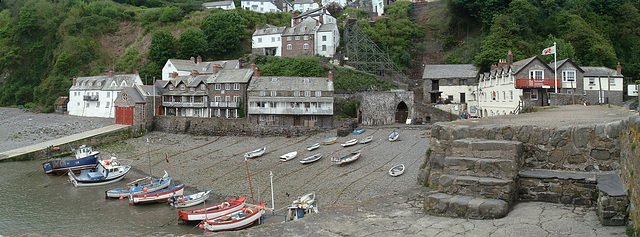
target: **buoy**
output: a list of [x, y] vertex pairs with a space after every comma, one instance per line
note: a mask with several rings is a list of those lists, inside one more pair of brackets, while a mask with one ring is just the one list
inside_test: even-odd
[[170, 203], [171, 202], [171, 198], [168, 198], [167, 201], [168, 202]]
[[203, 223], [202, 225], [201, 223], [199, 226], [200, 229], [203, 229], [204, 227]]
[[147, 186], [146, 188], [145, 186], [143, 189], [144, 192], [147, 192], [148, 190]]
[[120, 196], [119, 199], [122, 200], [123, 200], [123, 196]]

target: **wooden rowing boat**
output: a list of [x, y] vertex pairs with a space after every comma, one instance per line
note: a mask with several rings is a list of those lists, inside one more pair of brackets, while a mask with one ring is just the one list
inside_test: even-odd
[[320, 147], [320, 143], [316, 143], [312, 145], [311, 145], [306, 148], [308, 151], [311, 151]]
[[367, 137], [363, 140], [360, 141], [361, 144], [365, 144], [372, 141], [373, 140], [373, 136], [369, 136]]
[[220, 203], [199, 208], [187, 210], [178, 210], [178, 219], [180, 224], [192, 221], [201, 221], [207, 219], [213, 219], [238, 211], [244, 207], [245, 203], [246, 197], [242, 197], [235, 199], [231, 199], [225, 202]]
[[294, 152], [290, 152], [281, 156], [280, 157], [280, 161], [288, 161], [296, 157], [297, 155], [297, 151], [292, 151]]
[[160, 203], [164, 202], [166, 203], [169, 198], [175, 197], [183, 195], [184, 188], [184, 184], [177, 185], [173, 184], [174, 185], [154, 192], [143, 193], [139, 194], [129, 194], [129, 205], [132, 205], [144, 203]]
[[328, 138], [321, 142], [322, 145], [330, 145], [335, 143], [337, 139], [337, 137], [330, 137], [332, 138]]
[[226, 231], [231, 230], [238, 230], [243, 229], [261, 221], [261, 218], [265, 212], [264, 207], [265, 203], [261, 203], [260, 206], [248, 204], [246, 204], [244, 210], [237, 211], [228, 215], [209, 220], [205, 220], [203, 226], [206, 232]]
[[405, 168], [404, 164], [398, 164], [400, 165], [393, 166], [389, 171], [389, 175], [390, 175], [394, 177], [398, 176], [403, 174], [405, 170]]
[[358, 140], [356, 139], [352, 139], [347, 141], [344, 143], [340, 145], [344, 147], [351, 146], [357, 144]]
[[300, 160], [300, 163], [305, 164], [311, 163], [316, 161], [322, 158], [322, 153], [317, 153], [317, 154], [305, 158]]
[[358, 130], [359, 129], [354, 129], [353, 133], [356, 134], [360, 134], [364, 132], [365, 130], [365, 128], [360, 129]]
[[351, 153], [339, 158], [333, 157], [332, 156], [332, 161], [334, 164], [341, 165], [343, 164], [352, 162], [358, 159], [361, 155], [361, 151], [359, 150], [352, 152]]
[[136, 180], [129, 183], [123, 188], [117, 188], [105, 191], [106, 198], [117, 198], [126, 197], [133, 193], [134, 194], [138, 194], [146, 192], [153, 192], [168, 187], [172, 180], [165, 170], [164, 177], [157, 179], [152, 179], [151, 177], [147, 177]]
[[389, 135], [389, 141], [392, 142], [397, 140], [399, 136], [399, 133], [395, 131], [393, 132]]
[[266, 147], [265, 147], [249, 152], [245, 153], [244, 157], [247, 158], [253, 158], [261, 156], [265, 153], [266, 149]]
[[189, 195], [171, 198], [169, 204], [174, 207], [177, 208], [182, 208], [189, 207], [202, 203], [207, 199], [209, 198], [209, 193], [210, 195], [211, 190], [207, 190]]

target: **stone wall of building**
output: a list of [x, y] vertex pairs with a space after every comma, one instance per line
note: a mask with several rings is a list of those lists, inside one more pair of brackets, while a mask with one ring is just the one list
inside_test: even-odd
[[377, 125], [375, 126], [392, 124], [396, 123], [396, 111], [399, 104], [403, 102], [405, 103], [408, 109], [408, 118], [415, 118], [413, 95], [413, 92], [409, 91], [369, 91], [367, 92], [362, 92], [357, 94], [356, 97], [360, 102], [361, 116], [363, 125]]
[[587, 101], [584, 96], [584, 95], [580, 94], [576, 94], [556, 93], [551, 93], [550, 96], [550, 100], [552, 101], [549, 103], [553, 106], [565, 105], [582, 104]]

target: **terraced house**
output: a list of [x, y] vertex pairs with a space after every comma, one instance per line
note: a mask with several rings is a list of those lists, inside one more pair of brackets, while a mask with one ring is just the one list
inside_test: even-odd
[[111, 70], [107, 75], [73, 78], [73, 84], [69, 90], [69, 100], [67, 107], [69, 115], [92, 117], [96, 117], [115, 118], [115, 114], [114, 101], [123, 88], [138, 85], [143, 85], [142, 81], [138, 74], [127, 74], [117, 75]]

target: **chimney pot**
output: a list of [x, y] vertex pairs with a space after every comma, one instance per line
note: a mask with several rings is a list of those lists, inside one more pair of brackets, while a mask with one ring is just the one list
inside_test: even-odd
[[622, 75], [621, 70], [622, 70], [620, 62], [618, 62], [617, 65], [617, 75]]
[[73, 77], [73, 85], [74, 87], [77, 83], [77, 78], [75, 77]]
[[195, 57], [191, 56], [193, 57], [190, 57], [190, 60], [195, 63], [196, 61], [195, 62]]
[[213, 67], [213, 73], [215, 74], [219, 72], [222, 68], [223, 67], [219, 64], [214, 64]]
[[507, 65], [512, 65], [513, 61], [513, 55], [511, 50], [508, 50], [507, 59]]
[[172, 74], [172, 78], [176, 78], [178, 76], [178, 72], [175, 72], [175, 70]]
[[114, 71], [112, 70], [110, 70], [108, 75], [110, 76], [108, 77], [113, 77], [114, 75]]
[[198, 76], [199, 74], [197, 70], [192, 70], [191, 76]]
[[199, 56], [197, 58], [197, 63], [201, 63], [202, 62], [202, 58], [203, 57]]
[[238, 68], [241, 69], [243, 68], [243, 64], [244, 62], [243, 58], [239, 58], [238, 61]]
[[260, 77], [260, 72], [259, 68], [255, 67], [254, 72], [254, 76], [256, 77]]
[[333, 82], [334, 76], [333, 72], [331, 70], [328, 74], [328, 79]]

